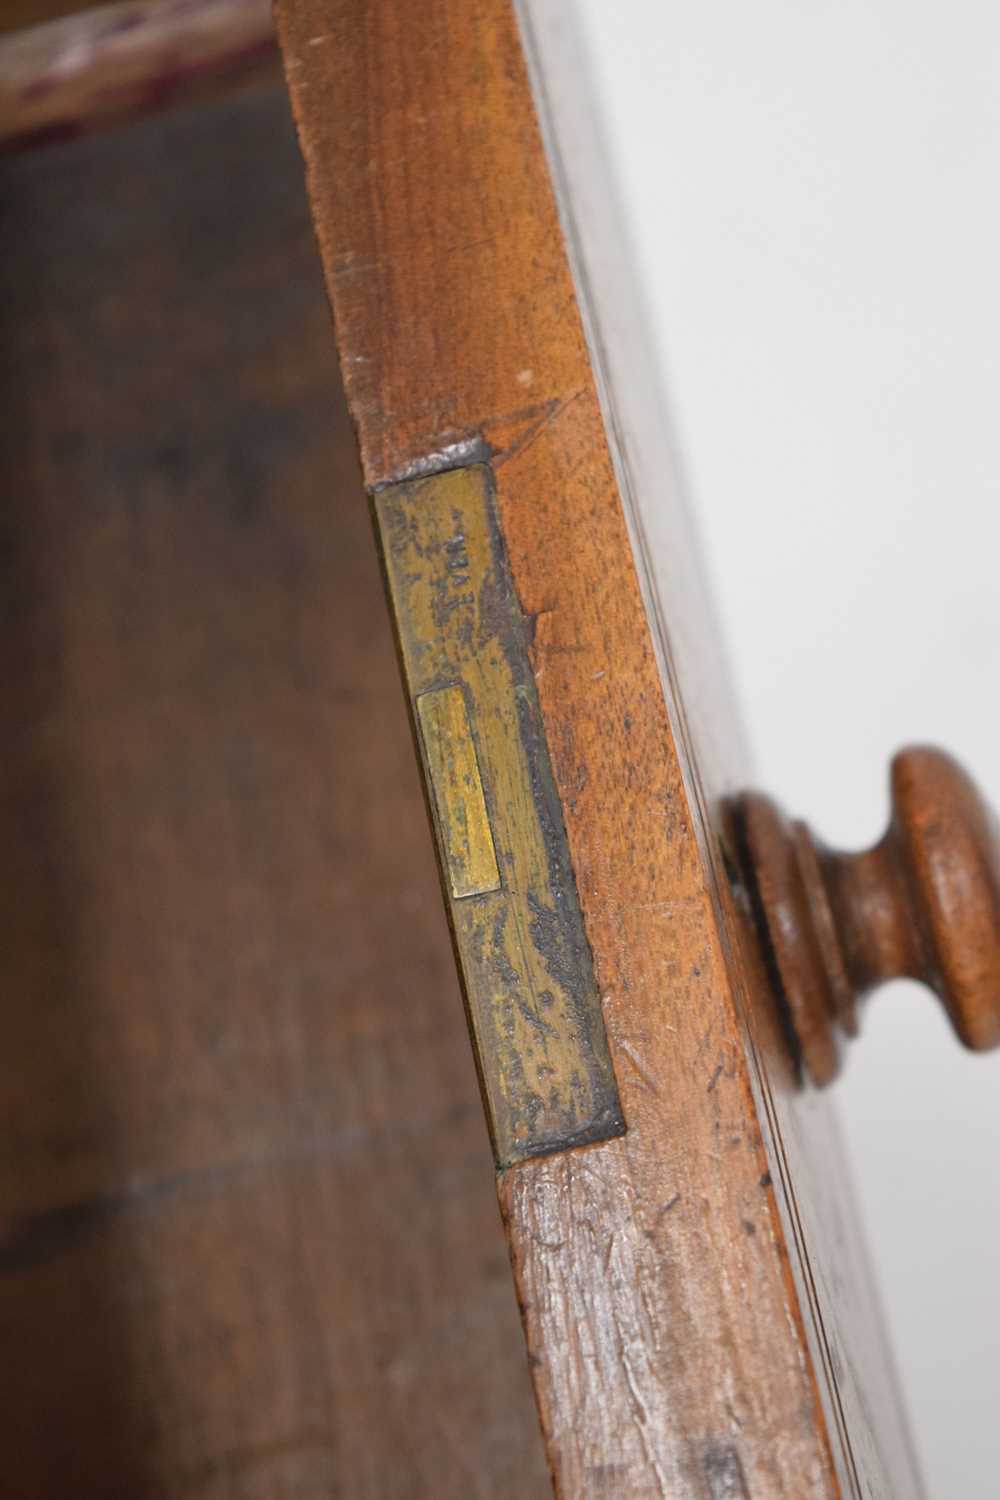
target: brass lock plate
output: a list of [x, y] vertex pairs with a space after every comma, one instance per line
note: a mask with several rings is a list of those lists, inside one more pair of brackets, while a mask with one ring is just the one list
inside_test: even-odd
[[375, 511], [405, 673], [433, 815], [443, 879], [495, 1155], [500, 1168], [526, 1158], [620, 1135], [625, 1129], [528, 654], [525, 621], [513, 589], [493, 509], [490, 469], [477, 465], [387, 487], [375, 494]]

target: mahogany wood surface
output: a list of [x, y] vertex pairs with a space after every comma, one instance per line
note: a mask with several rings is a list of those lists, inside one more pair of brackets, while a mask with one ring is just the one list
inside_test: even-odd
[[[624, 1138], [523, 1163], [503, 1173], [498, 1183], [556, 1493], [564, 1498], [913, 1496], [919, 1493], [830, 1119], [820, 1098], [801, 1099], [770, 1007], [746, 1030], [744, 1001], [768, 986], [711, 850], [728, 831], [715, 812], [718, 788], [701, 780], [710, 757], [683, 749], [684, 706], [664, 686], [639, 586], [512, 8], [507, 0], [278, 0], [279, 27], [334, 317], [341, 364], [368, 487], [488, 456], [496, 477], [499, 518], [520, 603], [533, 628], [533, 667], [628, 1131]], [[667, 621], [686, 607], [681, 597], [660, 600]], [[720, 702], [716, 723], [732, 723], [731, 704]]]
[[361, 483], [348, 424], [286, 97], [280, 86], [9, 161], [0, 170], [4, 421], [0, 429], [3, 716], [0, 956], [4, 1015], [0, 1068], [0, 1417], [4, 1496], [211, 1500], [505, 1500], [549, 1491], [471, 1060]]
[[838, 1073], [845, 1039], [858, 1033], [857, 1002], [884, 981], [901, 976], [922, 980], [938, 994], [961, 1041], [975, 1051], [1000, 1045], [1000, 837], [996, 817], [967, 774], [948, 754], [929, 747], [911, 747], [894, 757], [891, 773], [892, 815], [886, 834], [874, 848], [855, 854], [835, 853], [818, 842], [804, 823], [790, 823], [771, 800], [758, 793], [745, 794], [740, 804], [748, 865], [747, 880], [756, 893], [763, 939], [777, 969], [779, 1003], [786, 1008], [794, 1053], [815, 1083], [823, 1085]]

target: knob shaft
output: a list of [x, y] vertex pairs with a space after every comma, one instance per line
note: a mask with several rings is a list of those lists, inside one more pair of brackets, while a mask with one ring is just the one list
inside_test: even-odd
[[738, 802], [748, 879], [762, 929], [761, 935], [801, 1063], [815, 1084], [827, 1084], [839, 1070], [845, 1038], [857, 1032], [857, 1001], [883, 981], [903, 975], [924, 981], [940, 997], [962, 1042], [977, 1050], [1000, 1045], [1000, 835], [994, 815], [967, 774], [948, 754], [928, 747], [911, 747], [896, 755], [891, 768], [892, 813], [887, 833], [873, 849], [852, 855], [827, 850], [802, 822], [791, 822], [767, 796], [748, 792]]

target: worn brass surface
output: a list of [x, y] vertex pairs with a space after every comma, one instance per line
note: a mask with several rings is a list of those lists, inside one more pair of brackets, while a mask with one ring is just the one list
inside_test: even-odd
[[433, 795], [452, 897], [458, 898], [490, 892], [500, 888], [500, 880], [478, 764], [462, 688], [458, 685], [426, 692], [417, 698], [416, 704], [421, 740]]
[[491, 1132], [498, 1165], [618, 1134], [624, 1129], [597, 993], [527, 652], [524, 620], [513, 591], [493, 513], [488, 468], [475, 466], [385, 488], [376, 495], [375, 506], [408, 687], [415, 709], [424, 768], [429, 781], [451, 917]]

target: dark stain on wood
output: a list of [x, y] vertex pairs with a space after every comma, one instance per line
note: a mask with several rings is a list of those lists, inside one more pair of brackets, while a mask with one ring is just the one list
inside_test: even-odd
[[707, 1481], [710, 1500], [750, 1500], [738, 1452], [735, 1448], [727, 1446], [710, 1447], [704, 1457], [704, 1471]]

